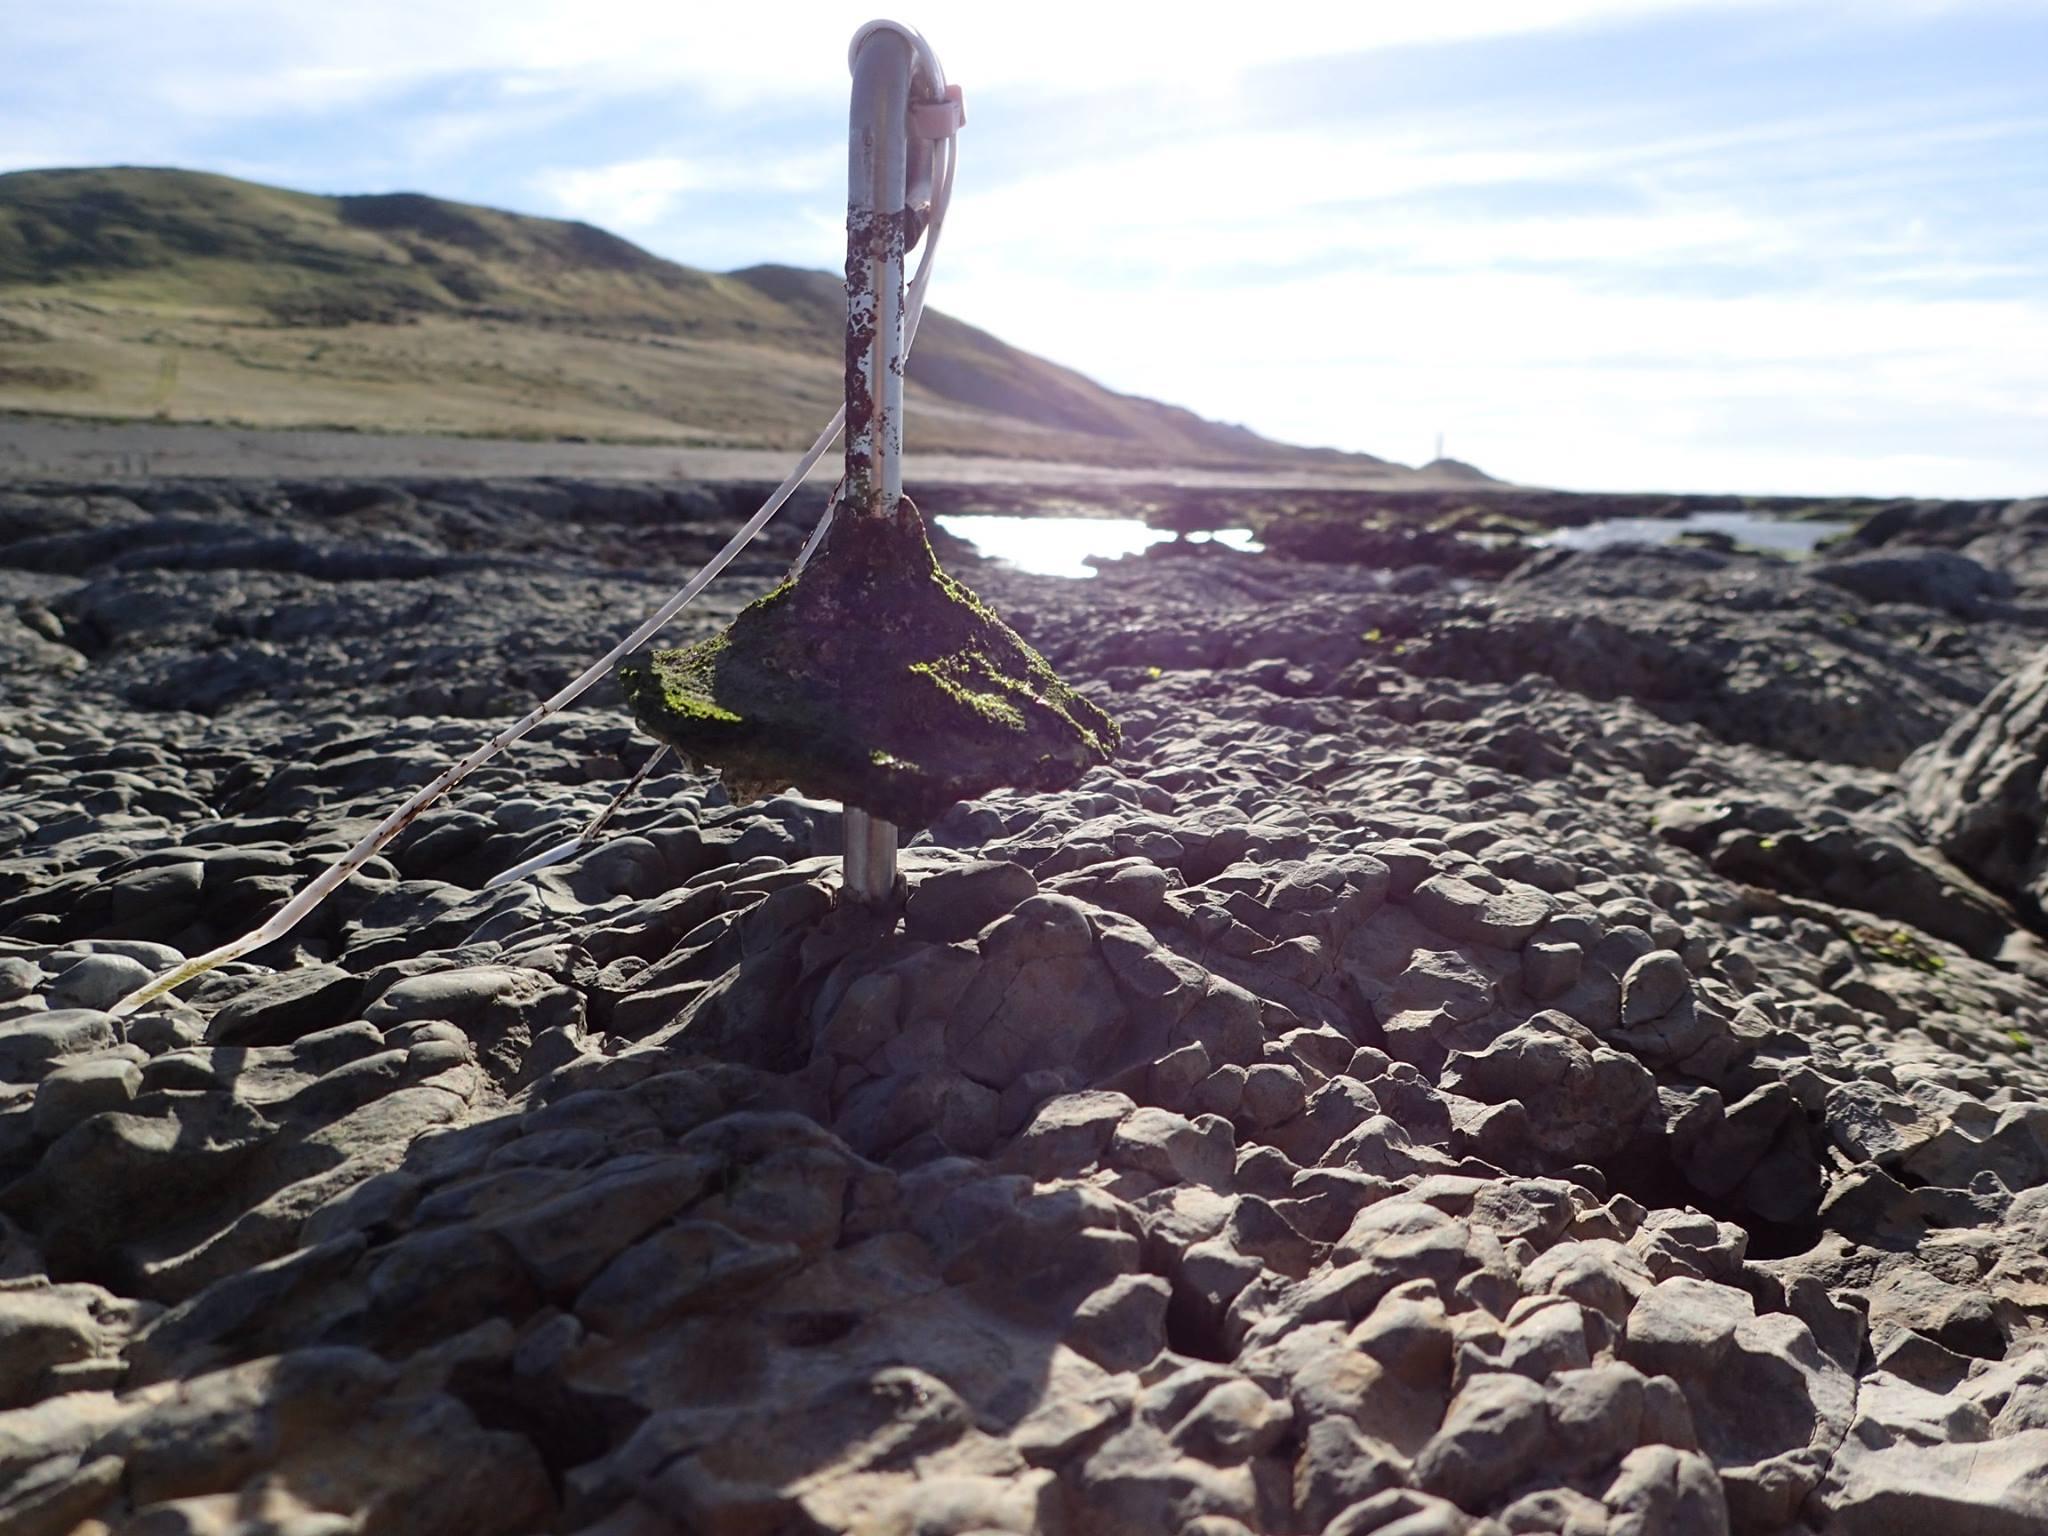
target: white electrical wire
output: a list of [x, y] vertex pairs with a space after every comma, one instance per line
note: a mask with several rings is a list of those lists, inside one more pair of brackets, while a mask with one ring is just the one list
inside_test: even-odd
[[641, 766], [577, 835], [494, 876], [485, 882], [484, 889], [493, 889], [553, 865], [567, 861], [594, 844], [601, 829], [671, 750], [665, 743], [648, 757]]
[[[938, 244], [938, 232], [946, 220], [946, 205], [952, 201], [952, 153], [954, 134], [932, 141], [932, 208], [926, 223], [926, 247], [911, 278], [903, 319], [903, 356], [909, 359], [909, 350], [918, 338], [918, 322], [924, 318], [924, 295], [932, 283], [932, 253]], [[598, 842], [598, 835], [663, 754], [655, 754], [580, 833], [501, 872], [482, 884], [485, 891], [568, 862]], [[831, 515], [840, 510], [840, 488], [834, 487], [823, 512], [788, 573], [800, 575], [831, 529]], [[927, 42], [910, 32], [937, 98], [944, 98], [947, 83]], [[854, 51], [860, 51], [860, 38], [876, 27], [893, 27], [893, 23], [869, 23], [854, 40]]]
[[[430, 807], [481, 766], [582, 695], [626, 655], [643, 645], [693, 600], [759, 532], [804, 481], [845, 425], [843, 404], [788, 477], [717, 554], [634, 631], [562, 689], [437, 776], [409, 798], [265, 922], [241, 937], [173, 967], [118, 1000], [108, 1012], [121, 1018], [211, 969], [281, 939]], [[934, 193], [922, 256], [907, 295], [906, 351], [921, 318], [941, 226], [950, 201], [957, 146], [952, 133], [934, 142]], [[945, 79], [928, 44], [911, 29], [895, 27], [910, 38], [937, 96], [944, 96]], [[821, 539], [830, 520], [831, 503], [799, 559], [798, 570]], [[893, 23], [870, 23], [855, 35], [855, 48], [872, 29]], [[519, 873], [542, 867], [540, 861], [527, 861]]]

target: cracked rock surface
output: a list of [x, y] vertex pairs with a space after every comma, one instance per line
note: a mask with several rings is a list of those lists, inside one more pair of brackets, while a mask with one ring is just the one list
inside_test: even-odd
[[[595, 692], [432, 810], [289, 937], [124, 1021], [106, 1010], [148, 974], [251, 927], [414, 787], [602, 651], [752, 510], [745, 486], [245, 483], [0, 490], [0, 1182], [0, 1531], [45, 1533], [966, 1533], [1671, 1536], [2048, 1530], [2048, 964], [2040, 947], [2048, 508], [1900, 505], [1814, 568], [1731, 552], [1631, 548], [1537, 557], [1498, 584], [1186, 545], [1066, 583], [942, 552], [1125, 731], [1124, 751], [1066, 795], [995, 794], [954, 807], [904, 852], [905, 901], [879, 914], [840, 899], [837, 807], [788, 794], [737, 807], [706, 777], [658, 773], [584, 856], [512, 885], [488, 879], [580, 829], [645, 755], [614, 693]], [[779, 575], [803, 536], [786, 523], [673, 632], [701, 639]]]

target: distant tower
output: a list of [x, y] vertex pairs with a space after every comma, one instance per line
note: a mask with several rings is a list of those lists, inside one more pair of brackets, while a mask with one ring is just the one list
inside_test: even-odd
[[1444, 457], [1444, 438], [1441, 429], [1436, 436], [1435, 460], [1441, 461]]

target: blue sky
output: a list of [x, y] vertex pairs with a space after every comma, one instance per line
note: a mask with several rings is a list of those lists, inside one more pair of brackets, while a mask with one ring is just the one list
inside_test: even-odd
[[[1986, 496], [2048, 493], [2048, 1], [1455, 0], [1442, 6], [930, 4], [898, 13], [925, 30], [969, 98], [958, 194], [933, 290], [938, 306], [1096, 377], [1285, 439], [1423, 460], [1442, 431], [1449, 451], [1509, 478], [1570, 487]], [[316, 7], [303, 0], [18, 0], [0, 11], [0, 169], [114, 162], [197, 166], [318, 191], [414, 190], [601, 223], [671, 258], [716, 269], [772, 259], [828, 268], [840, 259], [846, 38], [868, 10], [832, 4], [379, 0]]]

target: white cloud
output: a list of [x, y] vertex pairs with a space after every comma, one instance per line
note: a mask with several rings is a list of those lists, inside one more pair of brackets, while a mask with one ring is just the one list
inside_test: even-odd
[[[1513, 477], [1557, 484], [2001, 494], [2048, 484], [2048, 298], [1970, 299], [2019, 289], [2026, 251], [1977, 248], [1938, 199], [1917, 200], [1902, 177], [1945, 156], [2010, 164], [2042, 122], [1938, 82], [1848, 108], [1781, 93], [1777, 108], [1695, 121], [1651, 109], [1625, 121], [1605, 98], [1452, 99], [1389, 124], [1314, 120], [1253, 91], [1258, 67], [1685, 12], [1726, 17], [1718, 0], [1464, 0], [1458, 5], [1116, 6], [1055, 0], [1024, 7], [928, 0], [915, 13], [970, 98], [960, 194], [934, 296], [941, 307], [1099, 378], [1284, 437], [1422, 459], [1442, 428], [1452, 451]], [[162, 119], [166, 155], [186, 136], [240, 133], [267, 156], [270, 124], [318, 109], [402, 112], [407, 158], [373, 165], [448, 195], [498, 202], [460, 179], [471, 156], [564, 129], [508, 176], [529, 207], [581, 217], [698, 264], [836, 263], [843, 146], [832, 136], [793, 148], [782, 120], [844, 96], [844, 42], [872, 1], [709, 7], [621, 0], [596, 8], [567, 0], [360, 0], [345, 9], [254, 0], [181, 0], [179, 25], [163, 25], [163, 0], [76, 0], [65, 6], [14, 6], [0, 22], [0, 54], [74, 66], [113, 121]], [[135, 158], [95, 147], [95, 113], [0, 113], [38, 136], [0, 147], [0, 157]], [[1869, 29], [1930, 9], [1916, 0], [1772, 7], [1759, 36], [1807, 26]], [[641, 123], [663, 121], [646, 103], [674, 100], [673, 130], [592, 149], [589, 123], [629, 97]], [[1498, 194], [1551, 184], [1609, 193], [1577, 206]]]
[[704, 166], [674, 157], [657, 157], [586, 168], [560, 168], [536, 173], [531, 184], [552, 206], [569, 215], [622, 231], [639, 231], [659, 223], [684, 193], [704, 190], [716, 183]]
[[[1002, 231], [980, 240], [969, 209], [935, 293], [939, 304], [969, 317], [997, 317], [1007, 339], [1079, 367], [1117, 388], [1171, 399], [1278, 436], [1420, 460], [1443, 429], [1453, 452], [1512, 478], [1569, 486], [2018, 495], [2044, 481], [2038, 425], [2048, 413], [2048, 306], [2036, 301], [1931, 299], [1874, 289], [1712, 296], [1615, 289], [1573, 269], [1534, 274], [1489, 270], [1484, 249], [1439, 271], [1375, 266], [1250, 281], [1225, 292], [1170, 278], [1095, 283], [1011, 259]], [[1679, 222], [1679, 230], [1718, 238], [1715, 224]], [[1963, 438], [1984, 445], [1973, 457], [1943, 448]], [[1870, 447], [1853, 453], [1830, 443], [1858, 438]]]
[[662, 228], [692, 196], [740, 192], [813, 193], [826, 197], [842, 174], [844, 152], [836, 147], [828, 152], [785, 156], [765, 161], [733, 156], [656, 156], [593, 166], [564, 166], [533, 172], [528, 183], [549, 210], [635, 235]]
[[[758, 99], [806, 99], [844, 82], [847, 39], [873, 13], [869, 0], [783, 0], [774, 5], [682, 6], [671, 0], [614, 0], [600, 7], [577, 0], [353, 0], [349, 5], [278, 4], [273, 0], [181, 0], [176, 24], [166, 21], [162, 0], [76, 0], [69, 5], [11, 7], [9, 55], [86, 51], [166, 106], [205, 118], [256, 116], [295, 106], [356, 104], [440, 78], [482, 73], [512, 75], [528, 90], [565, 85], [614, 91], [687, 86], [728, 107]], [[1415, 6], [1380, 0], [1348, 6], [1274, 0], [1256, 9], [1204, 0], [1173, 7], [1103, 5], [1097, 0], [1041, 0], [1029, 6], [989, 5], [983, 0], [928, 0], [915, 15], [952, 76], [977, 88], [1031, 87], [1050, 95], [1077, 94], [1160, 81], [1215, 85], [1260, 66], [1421, 43], [1465, 41], [1727, 4], [1732, 0], [1460, 0], [1459, 5]]]

